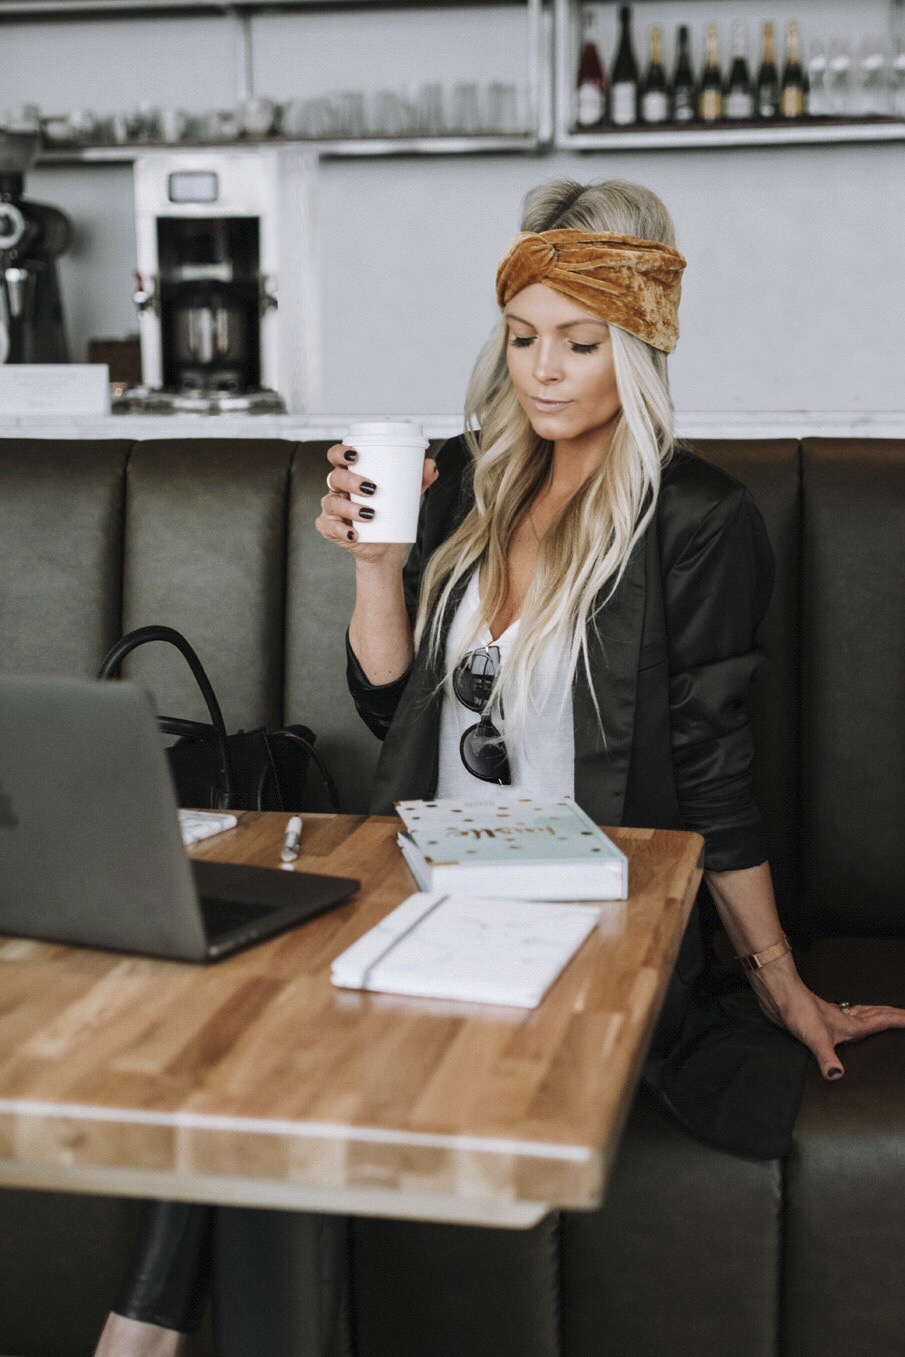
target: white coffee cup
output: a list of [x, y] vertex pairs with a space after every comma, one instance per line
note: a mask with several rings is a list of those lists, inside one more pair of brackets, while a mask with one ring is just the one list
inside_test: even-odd
[[373, 521], [356, 520], [358, 541], [374, 543], [412, 543], [416, 539], [421, 497], [424, 457], [429, 445], [420, 425], [406, 422], [368, 422], [352, 424], [343, 441], [358, 452], [358, 459], [349, 467], [359, 476], [374, 483], [378, 489], [370, 496], [351, 495], [353, 503], [374, 507], [375, 515]]

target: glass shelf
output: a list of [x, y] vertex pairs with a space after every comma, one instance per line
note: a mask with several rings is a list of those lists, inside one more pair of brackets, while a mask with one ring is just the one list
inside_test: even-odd
[[215, 151], [244, 150], [291, 145], [307, 148], [324, 158], [353, 158], [398, 155], [449, 155], [503, 153], [535, 153], [541, 144], [536, 133], [525, 134], [343, 139], [320, 140], [274, 137], [211, 142], [144, 143], [129, 145], [61, 145], [44, 148], [38, 160], [38, 166], [77, 164], [132, 164], [138, 156], [156, 152], [172, 154], [203, 149]]

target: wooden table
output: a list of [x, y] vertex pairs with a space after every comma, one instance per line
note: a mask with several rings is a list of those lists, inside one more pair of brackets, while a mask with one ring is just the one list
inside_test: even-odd
[[[630, 901], [605, 907], [602, 921], [536, 1011], [337, 991], [328, 980], [331, 960], [415, 889], [393, 838], [400, 824], [392, 817], [306, 816], [299, 869], [361, 878], [362, 888], [349, 905], [210, 968], [144, 959], [19, 939], [0, 939], [0, 1183], [13, 1186], [527, 1227], [553, 1207], [590, 1208], [599, 1204], [700, 876], [701, 838], [691, 833], [621, 829], [609, 833], [630, 858]], [[248, 813], [236, 829], [192, 850], [195, 856], [275, 866], [286, 816]]]

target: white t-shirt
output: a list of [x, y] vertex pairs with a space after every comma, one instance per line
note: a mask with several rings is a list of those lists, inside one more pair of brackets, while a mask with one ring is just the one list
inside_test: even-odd
[[[442, 700], [437, 798], [474, 798], [505, 790], [545, 798], [574, 794], [574, 736], [571, 688], [567, 681], [567, 655], [555, 655], [548, 644], [540, 660], [539, 691], [547, 696], [539, 710], [530, 714], [530, 730], [521, 747], [506, 737], [506, 722], [494, 713], [493, 721], [506, 743], [512, 781], [504, 790], [471, 774], [462, 761], [459, 744], [465, 731], [478, 722], [480, 715], [446, 693]], [[460, 651], [472, 631], [480, 605], [479, 570], [474, 571], [448, 630], [447, 661]], [[517, 634], [521, 620], [516, 620], [493, 642], [489, 628], [484, 627], [474, 642], [475, 647], [494, 644], [499, 648], [501, 669]], [[551, 669], [556, 672], [552, 684]]]

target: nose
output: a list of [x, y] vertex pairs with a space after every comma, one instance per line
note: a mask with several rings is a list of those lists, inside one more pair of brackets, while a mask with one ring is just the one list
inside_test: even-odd
[[540, 383], [546, 384], [560, 380], [562, 373], [558, 350], [555, 339], [551, 337], [539, 337], [538, 341], [534, 348], [534, 377]]

